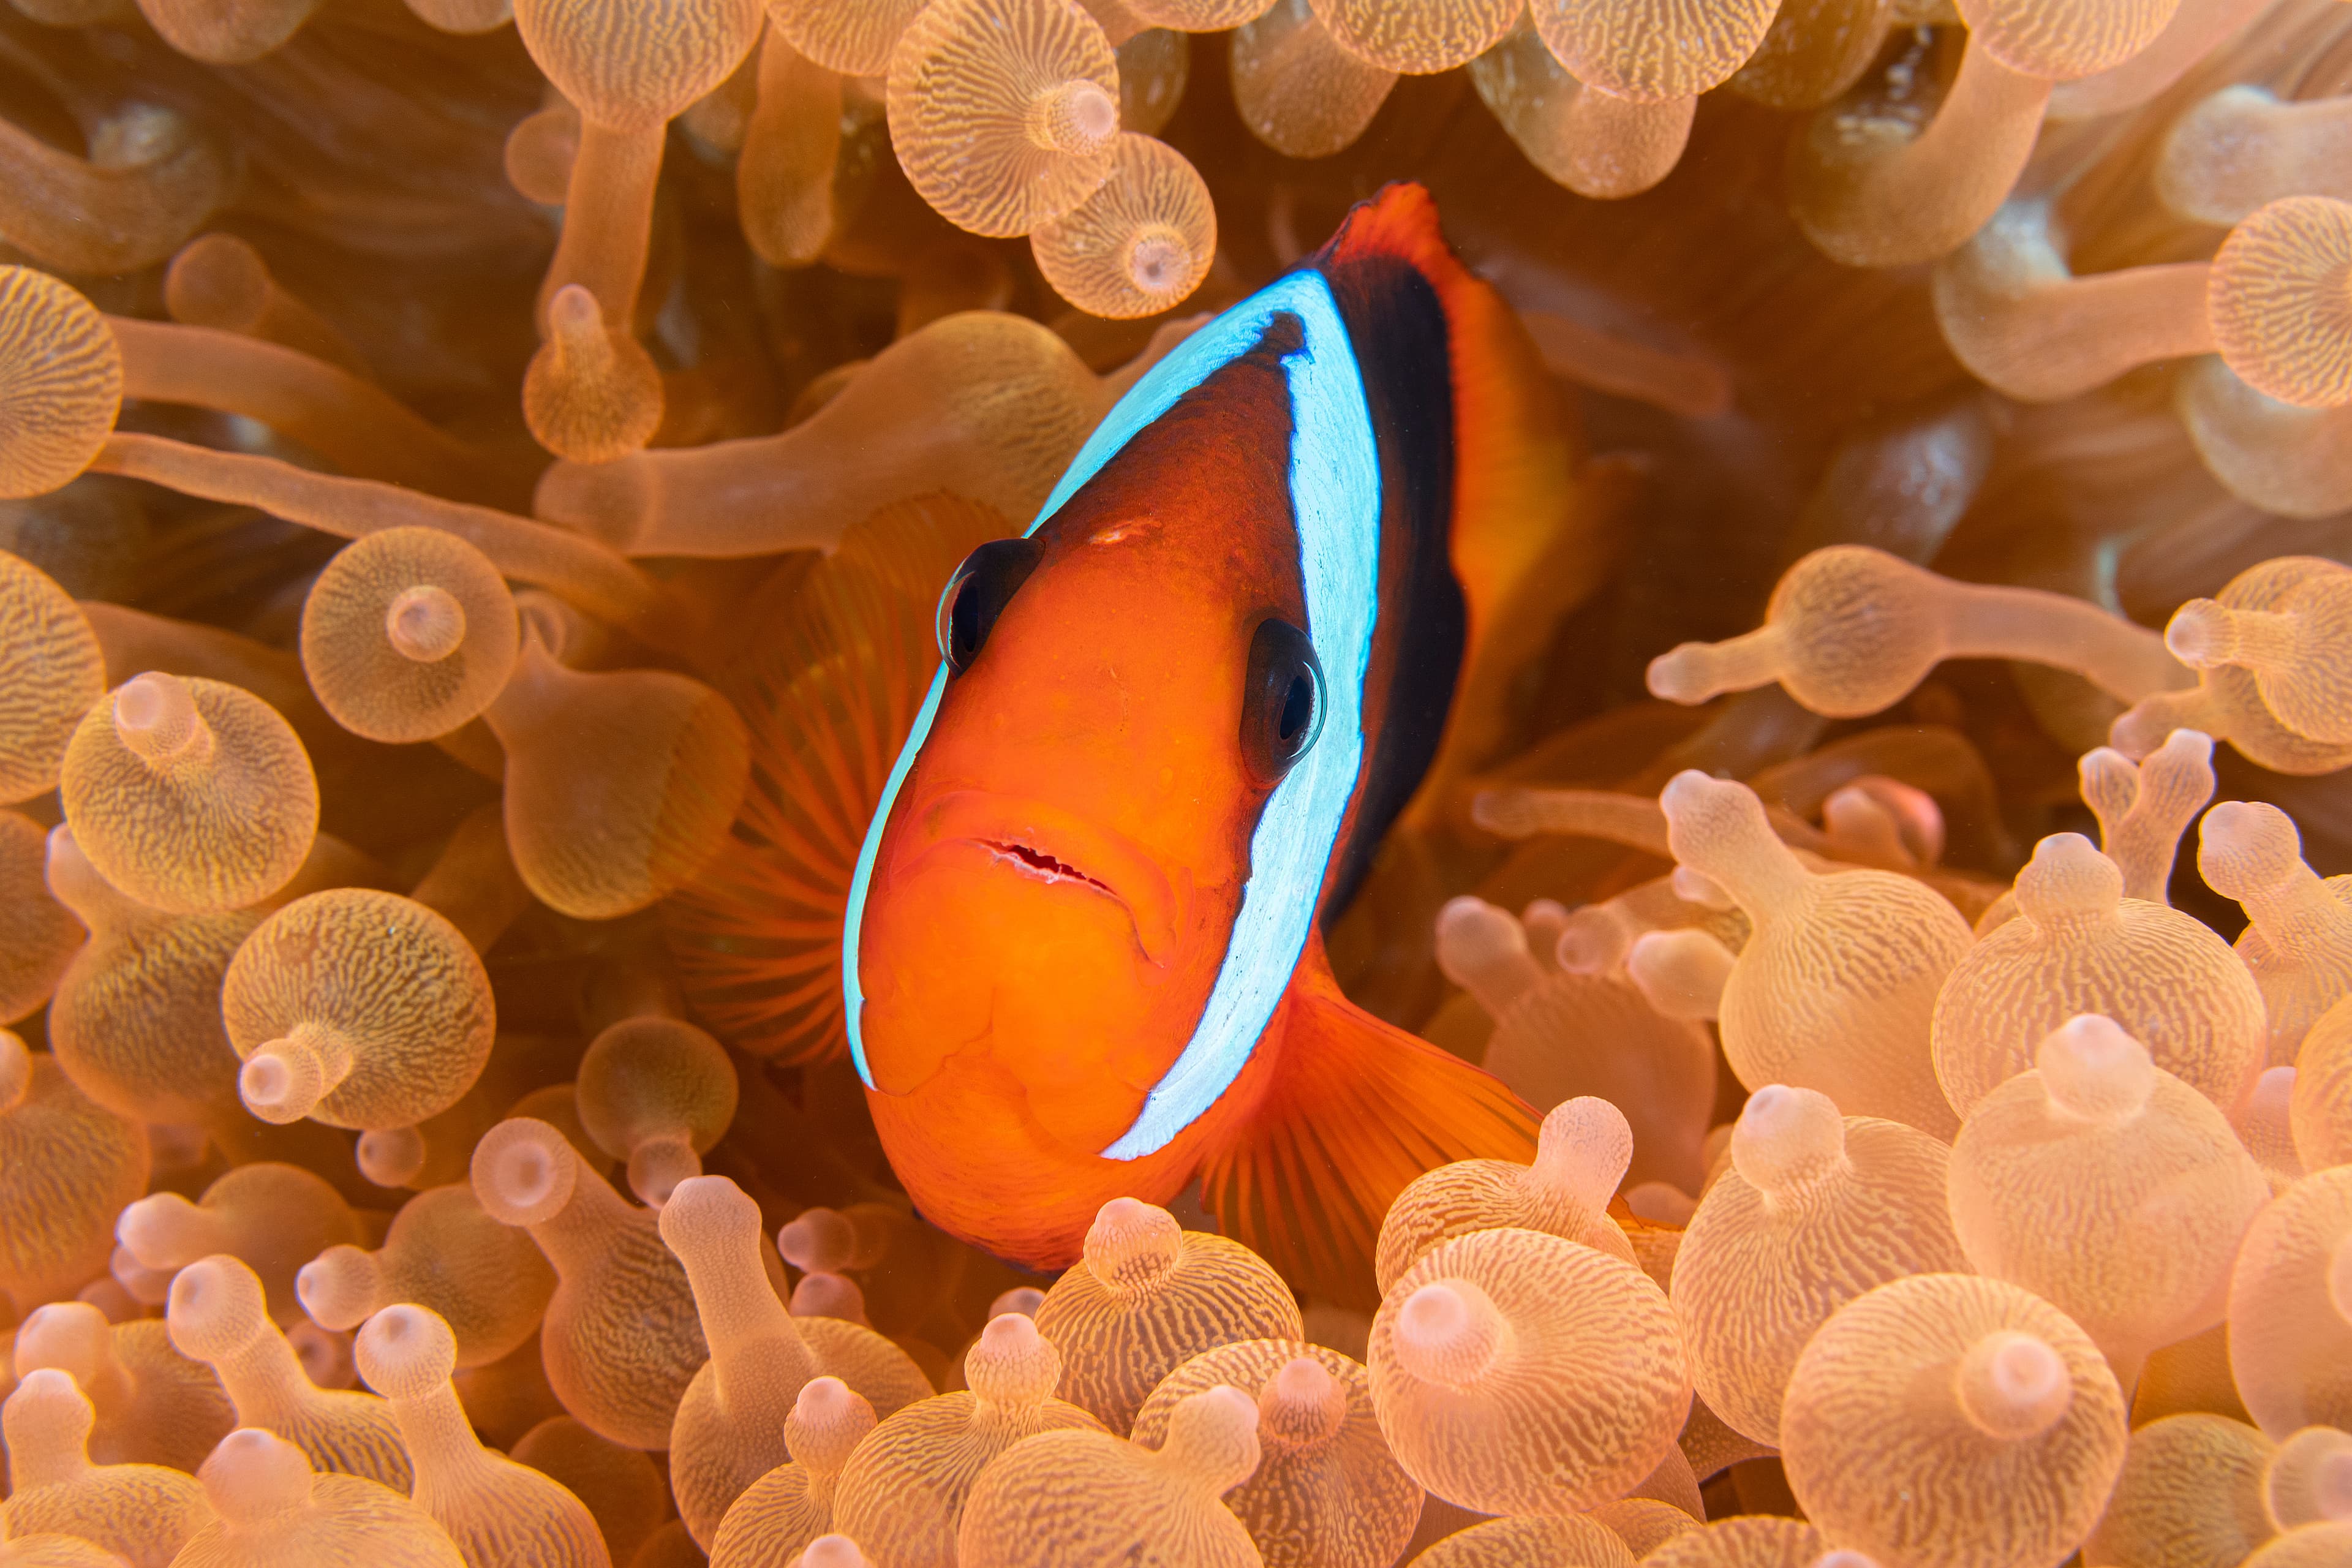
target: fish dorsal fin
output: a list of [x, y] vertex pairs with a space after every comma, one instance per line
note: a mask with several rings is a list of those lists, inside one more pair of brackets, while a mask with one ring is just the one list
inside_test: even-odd
[[865, 831], [938, 662], [933, 626], [937, 598], [949, 575], [976, 544], [1014, 531], [993, 509], [942, 493], [887, 507], [848, 530], [834, 554], [809, 572], [752, 636], [761, 639], [726, 689], [750, 729], [752, 778], [726, 849], [663, 907], [667, 939], [693, 1008], [726, 1040], [752, 1054], [794, 1063], [827, 1061], [846, 1052], [839, 985], [840, 949], [847, 896]]
[[1631, 488], [1616, 468], [1587, 470], [1576, 420], [1517, 317], [1492, 287], [1467, 270], [1444, 237], [1434, 202], [1422, 185], [1398, 183], [1354, 209], [1312, 264], [1332, 270], [1377, 257], [1403, 262], [1429, 282], [1445, 316], [1454, 409], [1453, 563], [1467, 604], [1467, 644], [1443, 744], [1405, 820], [1422, 823], [1468, 771], [1493, 763], [1511, 733], [1510, 682], [1547, 644], [1560, 616], [1601, 585], [1622, 542], [1621, 519]]
[[1518, 1096], [1485, 1071], [1365, 1012], [1344, 998], [1316, 942], [1306, 954], [1283, 1012], [1260, 1048], [1276, 1051], [1265, 1095], [1232, 1145], [1203, 1165], [1202, 1199], [1224, 1232], [1265, 1257], [1295, 1287], [1350, 1307], [1377, 1303], [1372, 1262], [1380, 1226], [1396, 1194], [1423, 1172], [1454, 1161], [1485, 1158], [1527, 1163], [1533, 1159], [1538, 1117]]
[[1330, 239], [1309, 259], [1309, 266], [1343, 266], [1352, 260], [1373, 257], [1385, 257], [1402, 261], [1421, 272], [1443, 291], [1449, 273], [1466, 275], [1444, 237], [1434, 200], [1423, 185], [1393, 182], [1349, 210]]

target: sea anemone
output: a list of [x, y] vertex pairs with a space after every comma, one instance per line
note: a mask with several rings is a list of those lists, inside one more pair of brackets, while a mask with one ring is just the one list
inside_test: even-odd
[[[1095, 1564], [2270, 1568], [2352, 1562], [2352, 9], [2332, 0], [6, 0], [0, 15], [0, 1563], [491, 1568], [1095, 1568]], [[1453, 628], [1332, 666], [1317, 610], [1211, 599], [1258, 537], [1235, 533], [1100, 590], [1150, 665], [1072, 650], [989, 710], [1160, 764], [1158, 685], [1214, 689], [1216, 732], [1093, 823], [973, 839], [1036, 900], [987, 919], [901, 896], [889, 929], [931, 934], [924, 1065], [872, 1057], [857, 942], [894, 808], [947, 690], [1057, 566], [1024, 531], [1088, 490], [1120, 498], [1087, 548], [1156, 539], [1184, 508], [1297, 521], [1345, 483], [1454, 531], [1379, 584], [1381, 614]], [[1282, 999], [1218, 1102], [1146, 1161], [1094, 1134], [1092, 1091], [1124, 1128], [1171, 1068], [1144, 1024], [1093, 1006], [1076, 908], [1123, 907], [1155, 997], [1190, 983], [1169, 952], [1229, 889], [1165, 846], [1221, 767], [1255, 781], [1238, 853], [1347, 679], [1382, 699], [1345, 715], [1403, 783], [1357, 799]], [[1261, 288], [1329, 262], [1328, 237], [1387, 250], [1331, 287], [1376, 449], [1357, 479], [1315, 468], [1318, 406], [1282, 401], [1275, 437], [1230, 411], [1338, 358], [1294, 311], [1182, 386]], [[1242, 638], [1230, 651], [1150, 625], [1161, 589]], [[990, 1031], [1013, 1014], [1062, 1029], [1027, 1059]], [[973, 1141], [919, 1148], [918, 1091]], [[1387, 1054], [1345, 1057], [1334, 1016]]]

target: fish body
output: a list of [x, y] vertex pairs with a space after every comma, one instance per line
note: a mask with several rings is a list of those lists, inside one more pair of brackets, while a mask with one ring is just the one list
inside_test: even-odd
[[1140, 378], [1092, 434], [1024, 536], [975, 550], [940, 601], [940, 661], [883, 789], [845, 896], [840, 974], [846, 1039], [886, 1151], [921, 1214], [952, 1233], [1034, 1268], [1071, 1263], [1099, 1205], [1119, 1194], [1166, 1203], [1196, 1177], [1220, 1222], [1300, 1279], [1343, 1295], [1358, 1281], [1387, 1202], [1414, 1173], [1451, 1158], [1528, 1157], [1534, 1112], [1480, 1070], [1352, 1006], [1333, 979], [1320, 938], [1393, 824], [1422, 813], [1461, 764], [1465, 694], [1490, 679], [1494, 644], [1560, 534], [1569, 464], [1534, 357], [1506, 308], [1452, 256], [1422, 189], [1394, 185], [1354, 211], [1324, 250], [1194, 332]]

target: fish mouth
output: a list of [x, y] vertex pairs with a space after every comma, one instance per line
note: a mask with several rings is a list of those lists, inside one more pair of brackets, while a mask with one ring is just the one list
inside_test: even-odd
[[975, 790], [955, 790], [937, 797], [918, 813], [923, 838], [916, 860], [951, 845], [973, 845], [1018, 876], [1112, 900], [1128, 914], [1138, 947], [1151, 963], [1165, 968], [1174, 957], [1177, 921], [1170, 879], [1155, 859], [1133, 842], [1081, 814], [1039, 802]]
[[1016, 868], [1047, 881], [1074, 880], [1084, 883], [1115, 899], [1119, 896], [1108, 884], [1034, 847], [1022, 843], [988, 840], [979, 840], [983, 846], [1013, 861]]

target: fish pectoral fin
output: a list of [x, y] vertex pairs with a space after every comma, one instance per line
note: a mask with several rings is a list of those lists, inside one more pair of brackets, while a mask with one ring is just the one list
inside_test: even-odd
[[1228, 1147], [1203, 1165], [1202, 1200], [1225, 1233], [1264, 1255], [1295, 1287], [1316, 1297], [1359, 1308], [1378, 1303], [1372, 1263], [1379, 1229], [1390, 1205], [1409, 1182], [1435, 1166], [1475, 1157], [1531, 1162], [1538, 1117], [1526, 1102], [1485, 1071], [1357, 1007], [1327, 977], [1301, 974], [1277, 1022], [1279, 1052], [1265, 1098]]
[[937, 665], [933, 611], [946, 577], [978, 542], [1006, 532], [1009, 523], [987, 507], [937, 494], [885, 507], [845, 530], [834, 555], [740, 612], [740, 649], [719, 682], [749, 729], [753, 776], [726, 847], [662, 905], [666, 938], [696, 1014], [733, 1047], [789, 1064], [830, 1060], [847, 1053], [840, 971], [845, 911], [866, 827]]

